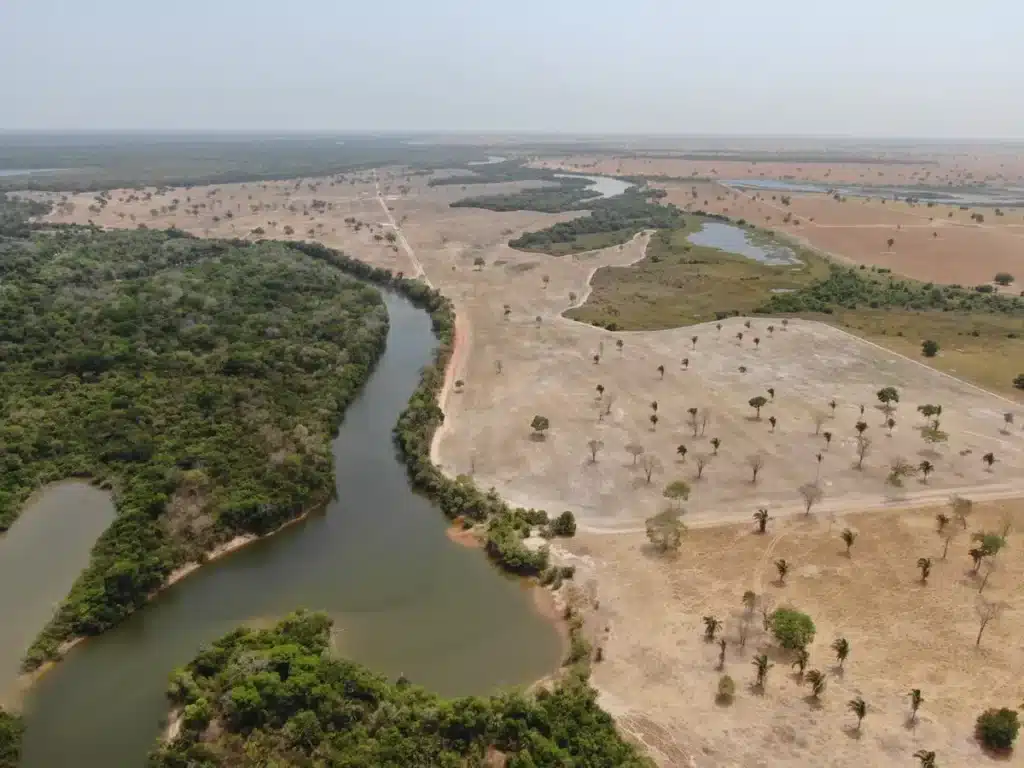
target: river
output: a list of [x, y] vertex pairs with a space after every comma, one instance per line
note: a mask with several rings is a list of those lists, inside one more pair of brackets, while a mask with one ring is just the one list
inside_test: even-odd
[[500, 687], [529, 684], [557, 668], [562, 647], [554, 627], [533, 608], [531, 592], [490, 565], [480, 551], [459, 546], [446, 538], [444, 517], [429, 501], [412, 492], [391, 440], [391, 430], [437, 345], [427, 315], [397, 296], [385, 295], [391, 323], [387, 349], [363, 393], [349, 409], [333, 447], [338, 498], [325, 511], [204, 567], [159, 595], [151, 604], [111, 631], [77, 646], [33, 687], [24, 700], [28, 726], [22, 768], [98, 768], [142, 766], [168, 712], [164, 692], [171, 669], [188, 662], [202, 645], [243, 623], [263, 626], [299, 606], [328, 611], [335, 619], [337, 652], [393, 678], [404, 673], [410, 680], [446, 695], [488, 693]]

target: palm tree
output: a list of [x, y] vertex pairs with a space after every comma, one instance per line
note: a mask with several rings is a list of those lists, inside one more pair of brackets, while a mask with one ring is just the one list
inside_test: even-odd
[[847, 702], [847, 708], [854, 713], [858, 720], [857, 725], [857, 731], [860, 732], [863, 718], [866, 716], [867, 710], [867, 706], [864, 700], [859, 696]]
[[721, 621], [715, 617], [710, 615], [702, 617], [705, 628], [704, 635], [706, 641], [710, 642], [714, 641], [716, 633], [721, 627]]
[[911, 701], [911, 707], [912, 711], [911, 718], [912, 721], [916, 720], [918, 710], [920, 706], [924, 701], [921, 690], [916, 688], [910, 691], [908, 695]]
[[686, 446], [682, 444], [678, 446], [676, 450], [678, 455], [684, 460], [688, 450]]
[[924, 460], [919, 464], [918, 469], [922, 475], [923, 482], [927, 482], [928, 475], [934, 471], [934, 465], [927, 460]]
[[756, 671], [756, 681], [755, 686], [763, 690], [767, 673], [774, 665], [770, 663], [766, 654], [762, 654], [754, 656], [752, 663], [755, 667]]
[[769, 514], [767, 508], [760, 508], [754, 513], [753, 517], [758, 525], [757, 533], [764, 534], [766, 531], [766, 527], [769, 520]]
[[856, 539], [857, 534], [847, 527], [841, 532], [841, 538], [844, 542], [846, 546], [846, 553], [849, 558], [850, 552], [852, 545]]
[[785, 584], [785, 578], [789, 570], [789, 565], [785, 559], [780, 559], [775, 561], [775, 566], [779, 575], [779, 580], [781, 584]]
[[932, 564], [931, 558], [921, 557], [917, 561], [917, 566], [921, 572], [921, 579], [922, 583], [926, 583], [929, 575]]
[[936, 516], [937, 528], [937, 532], [941, 534], [943, 532], [950, 521], [950, 518], [946, 514], [942, 513], [938, 513]]
[[796, 653], [797, 653], [795, 661], [790, 666], [798, 668], [798, 673], [801, 678], [803, 677], [806, 667], [809, 662], [809, 652], [804, 648], [799, 648]]
[[811, 695], [815, 700], [819, 699], [820, 695], [824, 690], [826, 686], [827, 680], [826, 676], [818, 670], [812, 670], [806, 674], [805, 678], [807, 682], [811, 687]]
[[841, 637], [837, 639], [832, 643], [831, 647], [835, 653], [841, 669], [850, 651], [850, 644], [846, 638]]
[[937, 768], [936, 755], [935, 751], [930, 751], [921, 749], [914, 753], [914, 757], [920, 761], [920, 768]]

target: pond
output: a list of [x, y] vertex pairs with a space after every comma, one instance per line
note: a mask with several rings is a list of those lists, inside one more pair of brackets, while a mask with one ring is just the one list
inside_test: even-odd
[[555, 174], [556, 177], [563, 178], [581, 178], [589, 180], [591, 183], [586, 189], [597, 192], [599, 198], [606, 198], [620, 195], [634, 185], [633, 183], [606, 176], [589, 176], [574, 174]]
[[436, 343], [428, 316], [399, 297], [385, 296], [391, 322], [386, 351], [360, 398], [351, 406], [333, 444], [337, 497], [327, 510], [212, 563], [160, 594], [152, 603], [119, 626], [74, 648], [63, 662], [41, 678], [26, 697], [27, 730], [22, 768], [97, 768], [142, 766], [167, 713], [164, 691], [172, 668], [188, 662], [201, 646], [243, 623], [264, 626], [299, 606], [326, 611], [335, 619], [337, 652], [394, 679], [403, 673], [412, 681], [446, 695], [483, 694], [502, 687], [528, 684], [552, 672], [560, 664], [561, 644], [554, 627], [535, 610], [531, 593], [521, 582], [501, 575], [480, 551], [455, 544], [446, 535], [444, 517], [428, 500], [412, 492], [391, 440], [391, 429], [418, 383], [420, 369], [430, 362]]
[[749, 231], [734, 225], [711, 221], [703, 223], [701, 230], [688, 235], [687, 240], [696, 245], [714, 248], [746, 257], [767, 265], [777, 266], [798, 265], [802, 263], [790, 247], [774, 241], [764, 244], [754, 242]]
[[90, 552], [96, 540], [114, 518], [115, 510], [109, 493], [81, 481], [69, 481], [49, 486], [31, 498], [19, 518], [5, 534], [0, 534], [0, 680], [0, 703], [11, 697], [19, 675], [21, 660], [38, 633], [45, 626], [81, 571], [88, 565]]

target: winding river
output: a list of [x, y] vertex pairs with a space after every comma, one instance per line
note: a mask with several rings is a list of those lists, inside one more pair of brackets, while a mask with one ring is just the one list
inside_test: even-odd
[[448, 540], [442, 515], [429, 501], [412, 492], [391, 441], [391, 430], [418, 382], [420, 369], [431, 361], [436, 344], [427, 315], [398, 296], [386, 295], [390, 324], [387, 350], [361, 396], [350, 408], [333, 446], [338, 497], [325, 511], [206, 566], [159, 595], [150, 605], [110, 632], [77, 646], [30, 690], [23, 702], [28, 724], [22, 764], [24, 768], [104, 768], [142, 765], [166, 717], [165, 688], [170, 670], [189, 661], [201, 646], [240, 624], [264, 625], [300, 606], [328, 611], [335, 619], [337, 651], [395, 679], [399, 674], [445, 695], [486, 693], [500, 687], [528, 684], [557, 668], [561, 648], [555, 628], [534, 609], [530, 592], [492, 567], [481, 553]]

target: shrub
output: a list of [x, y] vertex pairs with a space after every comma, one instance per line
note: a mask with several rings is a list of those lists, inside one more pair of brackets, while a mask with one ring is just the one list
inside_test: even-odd
[[730, 704], [733, 700], [735, 692], [735, 684], [733, 679], [728, 675], [723, 675], [718, 681], [716, 700], [719, 704]]
[[922, 343], [922, 354], [926, 357], [935, 357], [939, 350], [939, 344], [933, 340], [927, 340]]
[[1020, 725], [1017, 712], [1006, 708], [987, 710], [978, 717], [976, 725], [976, 735], [979, 741], [987, 748], [1001, 750], [1011, 749], [1017, 736]]
[[1016, 376], [1014, 380], [1014, 384], [1015, 388], [1020, 389], [1024, 389], [1024, 372]]
[[794, 650], [804, 648], [813, 641], [816, 631], [814, 623], [808, 615], [791, 608], [779, 608], [771, 614], [771, 626], [773, 634], [783, 648]]

